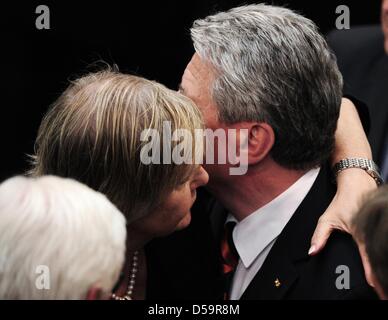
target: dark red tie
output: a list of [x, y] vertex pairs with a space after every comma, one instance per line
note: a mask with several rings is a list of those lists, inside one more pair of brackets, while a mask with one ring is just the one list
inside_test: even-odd
[[229, 292], [234, 272], [238, 264], [239, 258], [238, 253], [234, 245], [232, 234], [233, 234], [233, 230], [236, 224], [235, 222], [229, 222], [225, 224], [224, 230], [224, 234], [221, 243], [221, 254], [223, 259], [222, 264], [223, 272], [225, 279], [224, 300], [229, 300]]

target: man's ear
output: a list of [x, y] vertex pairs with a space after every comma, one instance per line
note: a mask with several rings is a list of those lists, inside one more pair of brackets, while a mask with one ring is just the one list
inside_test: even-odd
[[108, 298], [106, 297], [104, 297], [102, 289], [100, 287], [93, 285], [88, 291], [86, 298], [86, 300], [103, 300]]
[[275, 142], [275, 135], [274, 131], [272, 127], [266, 123], [254, 123], [249, 127], [248, 146], [248, 164], [255, 164], [263, 160], [270, 152]]
[[364, 243], [357, 241], [358, 246], [362, 262], [364, 269], [365, 277], [368, 283], [371, 287], [375, 287], [375, 279], [372, 268], [371, 267], [369, 259], [367, 254], [366, 251]]
[[368, 255], [367, 255], [365, 246], [364, 242], [356, 241], [357, 242], [363, 265], [366, 279], [369, 285], [374, 288], [380, 299], [384, 300], [388, 300], [388, 296], [387, 295], [376, 278], [375, 274], [371, 266]]

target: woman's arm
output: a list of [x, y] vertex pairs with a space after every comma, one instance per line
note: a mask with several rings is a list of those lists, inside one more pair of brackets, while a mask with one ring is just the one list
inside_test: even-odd
[[[311, 247], [308, 254], [314, 255], [323, 249], [332, 231], [336, 229], [352, 234], [351, 223], [354, 215], [358, 209], [361, 201], [366, 193], [373, 189], [377, 188], [375, 180], [362, 169], [352, 168], [340, 172], [337, 178], [338, 187], [337, 192], [330, 205], [320, 219], [311, 241]], [[349, 99], [343, 98], [335, 138], [335, 150], [332, 159], [332, 166], [342, 159], [355, 157], [372, 159], [371, 149], [361, 123], [357, 110], [354, 105]]]

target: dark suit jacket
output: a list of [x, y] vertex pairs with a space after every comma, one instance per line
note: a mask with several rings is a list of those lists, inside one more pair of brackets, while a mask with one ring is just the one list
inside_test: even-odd
[[190, 300], [197, 299], [206, 300], [221, 299], [223, 295], [223, 279], [221, 271], [221, 264], [218, 243], [213, 232], [209, 217], [211, 209], [215, 202], [214, 200], [204, 188], [197, 189], [197, 199], [191, 211], [192, 215], [191, 223], [186, 229], [174, 233], [170, 236], [154, 240], [146, 246], [147, 270], [147, 280], [146, 299], [159, 299], [166, 300], [176, 299]]
[[[340, 233], [333, 234], [323, 252], [315, 257], [308, 257], [308, 251], [311, 237], [321, 214], [325, 211], [335, 193], [335, 188], [329, 171], [324, 166], [312, 188], [278, 238], [261, 268], [246, 290], [241, 299], [361, 299], [376, 298], [371, 288], [367, 285], [357, 247], [349, 235]], [[155, 241], [147, 247], [148, 275], [147, 298], [172, 299], [222, 299], [223, 281], [221, 271], [219, 241], [219, 230], [225, 218], [225, 212], [210, 196], [201, 194], [201, 199], [193, 210], [193, 222], [188, 229], [174, 234], [167, 238]], [[336, 286], [336, 279], [342, 274], [335, 274], [338, 266], [346, 266], [350, 273], [350, 290], [339, 290]], [[282, 284], [278, 287], [274, 286], [276, 278]], [[205, 213], [210, 211], [210, 215]]]
[[369, 109], [371, 120], [371, 125], [369, 137], [375, 161], [380, 165], [386, 131], [388, 128], [388, 56], [384, 50], [384, 37], [380, 26], [364, 26], [341, 31], [333, 31], [328, 36], [328, 40], [329, 44], [337, 56], [339, 67], [343, 75], [345, 84], [344, 86], [345, 92], [358, 98], [367, 103]]

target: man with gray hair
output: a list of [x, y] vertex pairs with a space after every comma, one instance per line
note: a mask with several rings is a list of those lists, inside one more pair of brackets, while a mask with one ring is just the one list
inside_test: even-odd
[[[248, 154], [248, 169], [246, 175], [234, 176], [229, 174], [230, 164], [205, 165], [210, 177], [207, 188], [216, 200], [202, 210], [211, 211], [212, 233], [215, 239], [220, 239], [219, 246], [210, 242], [212, 238], [203, 227], [197, 239], [208, 239], [201, 251], [194, 246], [185, 248], [193, 257], [187, 267], [175, 267], [167, 255], [163, 255], [164, 262], [159, 261], [159, 270], [164, 269], [180, 279], [178, 284], [170, 276], [163, 286], [165, 296], [169, 288], [181, 296], [193, 297], [192, 293], [201, 285], [206, 298], [215, 298], [219, 292], [227, 299], [348, 299], [373, 297], [373, 292], [367, 284], [358, 251], [350, 235], [334, 233], [321, 253], [313, 257], [309, 256], [310, 240], [321, 215], [326, 210], [334, 196], [336, 189], [331, 176], [329, 160], [333, 149], [342, 96], [342, 80], [334, 57], [313, 22], [285, 8], [259, 4], [235, 8], [194, 22], [191, 33], [196, 52], [185, 70], [180, 87], [181, 92], [191, 98], [201, 110], [207, 127], [211, 129], [238, 130], [237, 141], [243, 140]], [[339, 266], [346, 266], [344, 285], [338, 273]], [[192, 227], [181, 238], [195, 232], [195, 220]], [[182, 271], [191, 268], [190, 276], [185, 277]], [[218, 280], [222, 276], [224, 284], [222, 290]], [[214, 281], [209, 281], [211, 273]], [[219, 269], [212, 266], [218, 263]]]
[[44, 299], [105, 299], [110, 297], [113, 287], [117, 281], [124, 262], [126, 235], [126, 223], [123, 215], [105, 196], [74, 180], [48, 176], [33, 179], [19, 176], [7, 180], [0, 185], [0, 300], [19, 299], [27, 300]]

